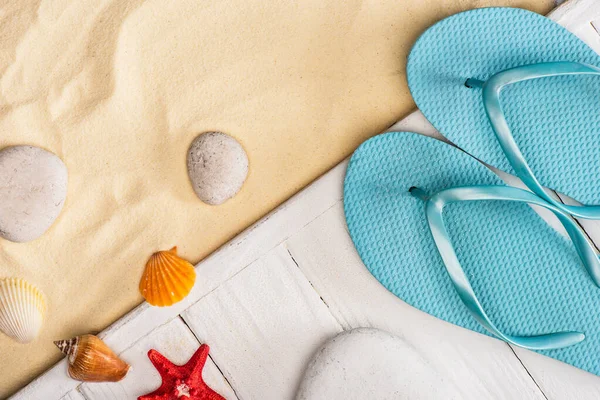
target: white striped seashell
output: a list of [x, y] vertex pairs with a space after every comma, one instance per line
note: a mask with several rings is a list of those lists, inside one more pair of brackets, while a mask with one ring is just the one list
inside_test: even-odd
[[47, 308], [45, 298], [42, 292], [36, 287], [23, 279], [17, 278], [0, 278], [0, 330], [13, 339], [21, 343], [26, 343], [30, 342], [36, 338], [42, 326]]

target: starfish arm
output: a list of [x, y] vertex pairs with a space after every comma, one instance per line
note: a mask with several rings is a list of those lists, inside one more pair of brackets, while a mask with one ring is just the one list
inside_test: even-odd
[[175, 368], [175, 365], [163, 355], [159, 352], [153, 349], [148, 352], [148, 357], [158, 372], [162, 375], [162, 373], [171, 368]]
[[202, 376], [202, 372], [204, 367], [207, 360], [210, 349], [208, 345], [202, 344], [198, 350], [194, 354], [191, 358], [186, 365], [186, 367], [191, 368], [190, 378], [200, 380], [198, 381], [203, 382]]
[[148, 357], [161, 377], [161, 383], [160, 387], [151, 393], [144, 396], [140, 396], [137, 400], [149, 400], [162, 399], [165, 393], [169, 392], [170, 388], [172, 387], [179, 376], [173, 376], [175, 375], [179, 375], [178, 367], [159, 352], [153, 349], [148, 352]]

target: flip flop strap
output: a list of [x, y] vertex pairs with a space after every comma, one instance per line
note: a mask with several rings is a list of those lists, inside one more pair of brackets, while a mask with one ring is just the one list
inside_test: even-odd
[[519, 82], [556, 76], [581, 75], [600, 75], [600, 68], [591, 65], [574, 62], [544, 62], [508, 69], [495, 74], [485, 81], [469, 78], [464, 84], [469, 87], [482, 87], [482, 98], [484, 107], [492, 128], [507, 159], [521, 180], [535, 193], [551, 204], [574, 216], [586, 219], [600, 219], [600, 206], [572, 206], [563, 204], [549, 195], [536, 177], [519, 148], [509, 127], [500, 100], [500, 93], [505, 86]]
[[516, 336], [503, 333], [491, 320], [484, 310], [475, 293], [466, 274], [461, 266], [445, 226], [443, 216], [443, 210], [446, 204], [462, 201], [476, 201], [491, 200], [512, 201], [537, 205], [553, 211], [565, 227], [588, 271], [597, 280], [600, 276], [600, 262], [591, 244], [575, 222], [565, 212], [528, 191], [513, 187], [499, 186], [469, 186], [446, 189], [429, 196], [419, 188], [411, 188], [412, 194], [426, 201], [426, 215], [430, 229], [438, 250], [451, 280], [460, 298], [474, 318], [488, 331], [506, 342], [525, 348], [533, 350], [545, 350], [566, 347], [581, 342], [586, 337], [583, 333], [575, 331], [568, 331], [530, 336]]

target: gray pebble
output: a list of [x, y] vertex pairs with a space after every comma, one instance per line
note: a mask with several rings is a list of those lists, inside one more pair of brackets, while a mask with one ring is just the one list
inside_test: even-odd
[[193, 141], [189, 149], [187, 160], [188, 173], [194, 190], [197, 196], [204, 202], [211, 205], [219, 205], [234, 196], [241, 188], [248, 174], [248, 159], [246, 153], [240, 144], [232, 137], [219, 132], [208, 132], [200, 135]]
[[26, 242], [36, 239], [46, 232], [58, 216], [64, 204], [66, 198], [68, 177], [66, 166], [56, 155], [40, 148], [29, 146], [14, 146], [0, 150], [0, 237], [15, 242]]

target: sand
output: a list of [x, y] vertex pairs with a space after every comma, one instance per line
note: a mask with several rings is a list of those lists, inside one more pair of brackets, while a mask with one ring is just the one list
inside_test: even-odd
[[[181, 255], [195, 263], [350, 154], [362, 142], [414, 108], [404, 77], [406, 56], [417, 35], [434, 22], [460, 10], [492, 4], [514, 5], [545, 13], [552, 7], [551, 0], [436, 0], [260, 1], [56, 0], [52, 1], [4, 0], [0, 6], [0, 148], [20, 144], [38, 145], [59, 155], [69, 168], [69, 187], [65, 208], [52, 228], [42, 238], [26, 244], [0, 240], [0, 276], [23, 277], [40, 286], [49, 298], [48, 319], [39, 340], [27, 345], [16, 344], [0, 334], [0, 399], [9, 395], [62, 357], [51, 341], [100, 330], [141, 302], [137, 287], [146, 260], [153, 251], [178, 246]], [[197, 199], [186, 174], [186, 154], [191, 141], [202, 131], [222, 131], [235, 137], [244, 147], [250, 159], [250, 174], [239, 195], [219, 207], [208, 206]]]

